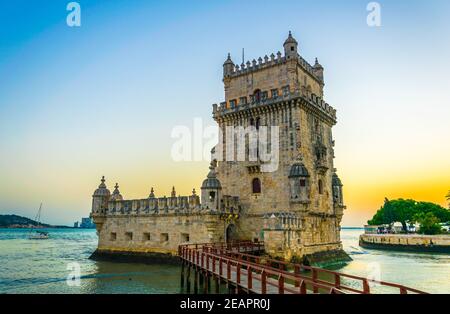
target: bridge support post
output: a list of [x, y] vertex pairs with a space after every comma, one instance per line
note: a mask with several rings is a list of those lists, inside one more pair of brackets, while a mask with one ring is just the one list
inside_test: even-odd
[[218, 294], [220, 293], [220, 278], [216, 276], [214, 277], [215, 285], [215, 293]]
[[190, 278], [191, 266], [189, 263], [188, 266], [186, 280], [186, 292], [189, 293], [190, 293], [191, 284], [190, 282]]
[[204, 294], [208, 294], [208, 274], [206, 270], [203, 274], [204, 278], [203, 279], [203, 290]]
[[186, 262], [182, 261], [181, 268], [181, 280], [180, 284], [181, 286], [181, 290], [183, 290], [184, 286], [185, 269], [185, 263]]
[[203, 273], [202, 269], [200, 269], [199, 274], [199, 285], [203, 285], [204, 283]]
[[196, 266], [194, 269], [194, 294], [198, 294], [198, 272]]

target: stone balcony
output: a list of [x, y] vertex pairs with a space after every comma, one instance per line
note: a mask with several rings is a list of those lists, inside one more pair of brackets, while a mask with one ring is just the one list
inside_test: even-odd
[[[316, 110], [323, 114], [334, 122], [336, 124], [336, 109], [335, 109], [318, 96], [314, 94], [306, 95], [298, 91], [293, 92], [287, 92], [275, 97], [269, 97], [257, 101], [253, 99], [249, 102], [245, 101], [235, 105], [233, 100], [220, 103], [221, 104], [213, 104], [213, 117], [216, 119], [226, 115], [256, 108], [260, 108], [286, 102], [298, 100], [303, 100], [303, 103], [311, 109]], [[246, 99], [248, 97], [241, 97]]]
[[328, 171], [329, 168], [327, 163], [326, 160], [321, 159], [316, 161], [316, 169], [318, 172], [318, 173], [323, 175], [324, 174]]

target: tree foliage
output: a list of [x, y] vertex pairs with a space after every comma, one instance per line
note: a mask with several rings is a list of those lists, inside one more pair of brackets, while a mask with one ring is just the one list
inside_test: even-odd
[[403, 230], [407, 232], [407, 223], [421, 222], [417, 220], [420, 219], [427, 223], [435, 220], [437, 225], [440, 222], [450, 222], [450, 210], [444, 208], [436, 204], [428, 202], [419, 202], [410, 199], [404, 200], [406, 199], [389, 200], [386, 198], [383, 206], [382, 206], [368, 223], [370, 225], [391, 224], [395, 222], [401, 222], [403, 226]]
[[446, 196], [447, 202], [448, 200], [448, 206], [450, 210], [450, 190], [449, 190], [447, 195]]
[[428, 235], [432, 235], [439, 234], [441, 231], [441, 227], [439, 224], [439, 220], [432, 212], [429, 212], [425, 213], [420, 213], [416, 214], [414, 219], [418, 222], [420, 223], [420, 229], [419, 233]]

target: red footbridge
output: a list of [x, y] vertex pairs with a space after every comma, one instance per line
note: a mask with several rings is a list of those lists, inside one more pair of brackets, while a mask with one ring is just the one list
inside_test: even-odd
[[425, 294], [425, 292], [397, 284], [375, 280], [314, 267], [271, 259], [261, 254], [264, 250], [264, 242], [238, 242], [234, 243], [216, 243], [179, 245], [179, 255], [182, 261], [181, 280], [181, 288], [191, 293], [191, 282], [193, 282], [193, 293], [223, 293], [225, 287], [230, 293], [267, 294], [372, 294], [372, 287], [379, 287], [378, 291], [385, 293], [416, 294]]

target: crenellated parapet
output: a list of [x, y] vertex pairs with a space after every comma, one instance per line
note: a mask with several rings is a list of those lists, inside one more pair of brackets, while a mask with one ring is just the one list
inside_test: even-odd
[[113, 199], [108, 201], [108, 206], [107, 215], [129, 215], [152, 214], [184, 213], [201, 210], [200, 199], [194, 188], [192, 195], [188, 196], [176, 196], [174, 188], [173, 188], [171, 197], [162, 196], [164, 197], [155, 197], [153, 187], [149, 197], [145, 199], [125, 200], [115, 200]]
[[[211, 190], [215, 186], [203, 184], [202, 189], [203, 198], [205, 199], [203, 205], [194, 188], [190, 196], [184, 196], [176, 195], [175, 187], [172, 188], [171, 197], [164, 196], [160, 197], [155, 196], [153, 187], [148, 198], [142, 199], [124, 200], [119, 191], [117, 182], [113, 194], [110, 194], [106, 187], [105, 180], [103, 176], [100, 186], [93, 195], [94, 199], [92, 213], [92, 217], [121, 216], [158, 215], [182, 214], [184, 215], [205, 213], [221, 215], [229, 213], [237, 215], [240, 211], [240, 204], [239, 197], [226, 195], [214, 194], [217, 199], [217, 206], [210, 206], [216, 202], [206, 202], [212, 198]], [[213, 179], [217, 180], [219, 187], [221, 183], [210, 174], [205, 182], [211, 183]], [[213, 172], [214, 167], [211, 166]], [[95, 201], [98, 197], [98, 202]]]
[[[229, 71], [223, 76], [233, 78], [243, 75], [266, 69], [284, 64], [291, 60], [286, 56], [282, 56], [282, 54], [279, 50], [276, 55], [272, 53], [270, 56], [265, 55], [264, 57], [260, 57], [251, 61], [248, 60], [240, 65], [233, 63], [233, 67], [230, 67]], [[321, 83], [323, 83], [323, 78], [317, 72], [316, 67], [311, 65], [311, 64], [298, 54], [297, 53], [295, 60], [297, 60], [297, 64], [306, 72], [311, 75], [311, 77], [315, 79]]]

